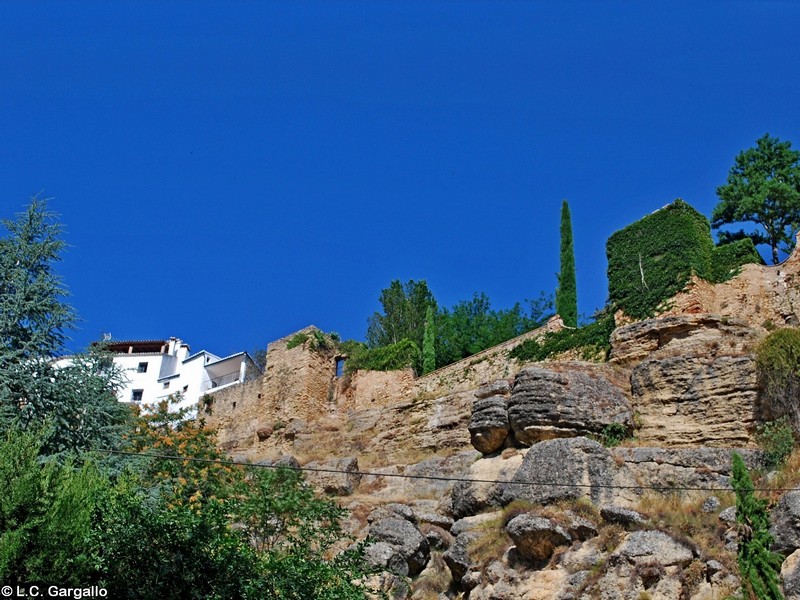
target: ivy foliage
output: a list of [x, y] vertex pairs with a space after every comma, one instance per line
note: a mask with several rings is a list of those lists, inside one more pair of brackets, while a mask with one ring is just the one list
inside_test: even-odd
[[582, 358], [587, 359], [595, 358], [599, 355], [606, 358], [611, 349], [610, 336], [615, 326], [613, 314], [603, 314], [595, 322], [580, 328], [569, 328], [554, 332], [548, 332], [541, 341], [534, 339], [526, 340], [511, 351], [509, 357], [523, 362], [547, 360], [568, 351], [577, 349]]
[[712, 259], [712, 270], [710, 280], [714, 282], [723, 282], [738, 274], [743, 265], [752, 263], [757, 264], [763, 262], [751, 238], [746, 237], [721, 244], [713, 248]]
[[708, 219], [682, 200], [678, 200], [613, 234], [607, 242], [609, 301], [628, 316], [638, 319], [653, 316], [662, 304], [685, 287], [693, 273], [708, 281], [717, 282], [729, 279], [738, 267], [747, 262], [762, 262], [743, 241], [732, 248], [715, 249]]
[[745, 587], [757, 598], [765, 600], [782, 600], [779, 574], [783, 558], [778, 554], [770, 550], [773, 540], [769, 532], [770, 522], [766, 507], [766, 501], [758, 498], [755, 493], [751, 477], [740, 455], [734, 452], [732, 456], [732, 472], [731, 485], [736, 495], [736, 519], [741, 531], [738, 544], [738, 563]]

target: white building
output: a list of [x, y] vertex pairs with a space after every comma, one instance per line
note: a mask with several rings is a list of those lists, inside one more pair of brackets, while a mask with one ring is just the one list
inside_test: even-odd
[[105, 348], [112, 355], [114, 363], [122, 369], [126, 382], [118, 394], [120, 401], [142, 405], [155, 404], [172, 396], [181, 398], [179, 403], [170, 405], [170, 410], [191, 409], [191, 414], [195, 414], [196, 408], [202, 396], [230, 386], [242, 383], [249, 377], [261, 372], [247, 352], [241, 352], [225, 357], [220, 357], [204, 350], [191, 355], [189, 345], [174, 337], [167, 340], [148, 340], [106, 341]]

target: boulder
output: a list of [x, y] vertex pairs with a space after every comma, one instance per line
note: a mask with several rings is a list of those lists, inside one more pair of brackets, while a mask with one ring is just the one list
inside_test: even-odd
[[540, 442], [530, 448], [524, 458], [522, 464], [515, 474], [511, 483], [501, 485], [501, 503], [505, 505], [515, 500], [524, 500], [532, 503], [545, 504], [562, 500], [586, 497], [596, 505], [611, 503], [613, 497], [611, 488], [606, 486], [616, 478], [620, 468], [612, 458], [608, 450], [596, 442], [582, 437], [577, 438], [557, 439]]
[[523, 462], [523, 455], [519, 453], [508, 455], [503, 455], [482, 458], [473, 463], [465, 476], [465, 480], [457, 482], [451, 494], [451, 509], [454, 517], [459, 518], [480, 513], [488, 508], [496, 508], [502, 506], [502, 483], [493, 483], [511, 480]]
[[664, 567], [670, 567], [675, 566], [681, 568], [688, 566], [692, 561], [694, 557], [692, 549], [679, 542], [664, 532], [652, 530], [630, 532], [610, 558], [612, 564], [618, 564], [622, 561], [638, 566], [642, 566], [658, 564]]
[[563, 512], [564, 526], [568, 534], [574, 539], [581, 541], [585, 541], [598, 535], [597, 525], [588, 519], [577, 514], [569, 510]]
[[468, 550], [471, 543], [477, 538], [477, 534], [470, 532], [465, 532], [457, 535], [453, 543], [442, 556], [443, 559], [450, 571], [453, 581], [460, 585], [463, 583], [470, 583], [464, 581], [469, 572], [478, 567], [470, 558]]
[[627, 428], [631, 427], [632, 412], [630, 402], [621, 389], [612, 384], [598, 367], [576, 363], [560, 372], [539, 367], [527, 367], [517, 375], [508, 404], [508, 419], [517, 441], [527, 445], [543, 440], [564, 437], [572, 437], [589, 434], [599, 434], [610, 424], [620, 424]]
[[471, 442], [474, 448], [483, 454], [490, 454], [501, 448], [506, 440], [510, 428], [509, 423], [507, 402], [504, 397], [497, 395], [477, 400], [473, 404], [472, 415], [468, 427]]
[[779, 500], [771, 512], [770, 516], [771, 524], [770, 533], [774, 539], [773, 550], [787, 556], [800, 549], [800, 488], [786, 493]]
[[310, 484], [328, 494], [343, 496], [351, 495], [359, 486], [362, 476], [359, 470], [358, 462], [355, 457], [328, 460], [324, 462], [311, 462], [305, 465], [307, 479]]
[[647, 519], [644, 515], [632, 509], [628, 509], [613, 505], [607, 505], [600, 508], [600, 515], [606, 522], [619, 524], [624, 526], [631, 525], [641, 525], [646, 523]]
[[529, 514], [521, 514], [510, 520], [506, 527], [506, 531], [515, 543], [519, 556], [533, 563], [541, 563], [549, 560], [556, 548], [560, 546], [569, 546], [572, 541], [571, 536], [559, 525], [549, 519]]
[[385, 542], [376, 542], [367, 545], [364, 550], [364, 559], [368, 564], [401, 576], [408, 576], [409, 570], [407, 562], [395, 547]]
[[372, 510], [366, 519], [370, 523], [387, 518], [402, 518], [416, 525], [418, 522], [413, 509], [408, 505], [400, 503], [391, 503], [377, 507]]
[[369, 539], [375, 542], [383, 542], [394, 548], [406, 562], [408, 575], [413, 576], [421, 572], [427, 563], [430, 555], [429, 542], [416, 526], [407, 520], [399, 517], [390, 517], [372, 523], [369, 530]]

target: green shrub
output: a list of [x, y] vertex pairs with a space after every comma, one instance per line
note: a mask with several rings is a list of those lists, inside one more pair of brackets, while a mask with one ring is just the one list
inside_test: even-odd
[[789, 424], [795, 432], [799, 431], [800, 423], [800, 328], [785, 328], [773, 331], [760, 343], [756, 351], [756, 362], [760, 389], [761, 417], [766, 420], [776, 420], [786, 416]]
[[629, 437], [628, 429], [622, 423], [611, 423], [603, 428], [597, 440], [604, 446], [610, 448], [618, 446], [621, 442]]
[[296, 334], [290, 338], [286, 345], [287, 349], [292, 349], [299, 346], [303, 345], [309, 338], [308, 334], [300, 332]]
[[541, 341], [530, 339], [517, 346], [510, 352], [509, 357], [525, 362], [530, 361], [542, 361], [567, 351], [580, 348], [581, 357], [587, 359], [592, 358], [601, 353], [606, 357], [610, 349], [610, 336], [615, 326], [613, 314], [602, 315], [596, 322], [583, 327], [575, 329], [563, 329], [559, 331], [547, 333]]
[[781, 465], [789, 455], [793, 449], [795, 441], [791, 426], [787, 417], [781, 417], [780, 419], [762, 424], [757, 429], [756, 436], [756, 440], [758, 444], [765, 453], [765, 466], [769, 469], [774, 469]]

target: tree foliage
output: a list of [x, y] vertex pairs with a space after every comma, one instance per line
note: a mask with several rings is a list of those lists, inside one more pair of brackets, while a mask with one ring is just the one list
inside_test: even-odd
[[435, 316], [433, 306], [429, 306], [427, 310], [424, 333], [422, 354], [423, 358], [423, 365], [422, 370], [423, 374], [428, 373], [436, 369], [435, 333]]
[[565, 325], [569, 327], [577, 327], [577, 288], [573, 236], [569, 206], [566, 200], [562, 202], [560, 233], [561, 237], [560, 250], [560, 271], [558, 275], [558, 286], [556, 292], [556, 311], [560, 316]]
[[51, 360], [63, 349], [66, 331], [73, 327], [75, 312], [65, 301], [66, 289], [54, 269], [65, 243], [59, 239], [61, 228], [53, 214], [47, 211], [45, 202], [34, 197], [26, 211], [14, 221], [2, 221], [8, 234], [0, 240], [0, 433], [15, 425], [25, 428], [47, 428], [42, 450], [47, 454], [65, 453], [116, 444], [124, 429], [129, 413], [116, 399], [116, 391], [121, 382], [120, 372], [100, 350], [73, 357], [66, 365], [56, 368]]
[[751, 238], [756, 246], [764, 244], [770, 246], [773, 265], [779, 263], [779, 250], [790, 252], [794, 244], [794, 237], [800, 225], [800, 152], [791, 149], [791, 142], [783, 142], [767, 133], [756, 142], [756, 146], [738, 154], [728, 176], [727, 183], [716, 190], [721, 202], [714, 208], [712, 215], [712, 226], [716, 228], [740, 222], [751, 222], [762, 228], [746, 233], [742, 230], [732, 233], [723, 232], [722, 238], [736, 239], [746, 235]]
[[412, 341], [418, 348], [422, 349], [426, 314], [429, 306], [436, 306], [436, 301], [425, 280], [417, 281], [412, 280], [402, 283], [398, 280], [393, 280], [389, 287], [382, 290], [379, 299], [384, 313], [375, 313], [369, 318], [367, 333], [367, 343], [370, 348], [376, 348], [398, 343], [404, 339]]
[[537, 300], [527, 300], [529, 310], [525, 311], [520, 303], [516, 303], [511, 309], [501, 310], [492, 310], [490, 300], [486, 294], [476, 292], [470, 300], [459, 302], [450, 309], [441, 309], [436, 318], [436, 355], [437, 367], [445, 366], [510, 339], [540, 326], [549, 315], [552, 305], [551, 299], [542, 294]]
[[734, 452], [732, 456], [732, 474], [731, 483], [736, 495], [736, 520], [739, 525], [738, 560], [740, 571], [746, 587], [751, 591], [754, 597], [763, 600], [782, 600], [779, 575], [782, 559], [780, 555], [769, 550], [773, 541], [769, 531], [770, 524], [765, 501], [756, 497], [751, 477], [740, 455]]

